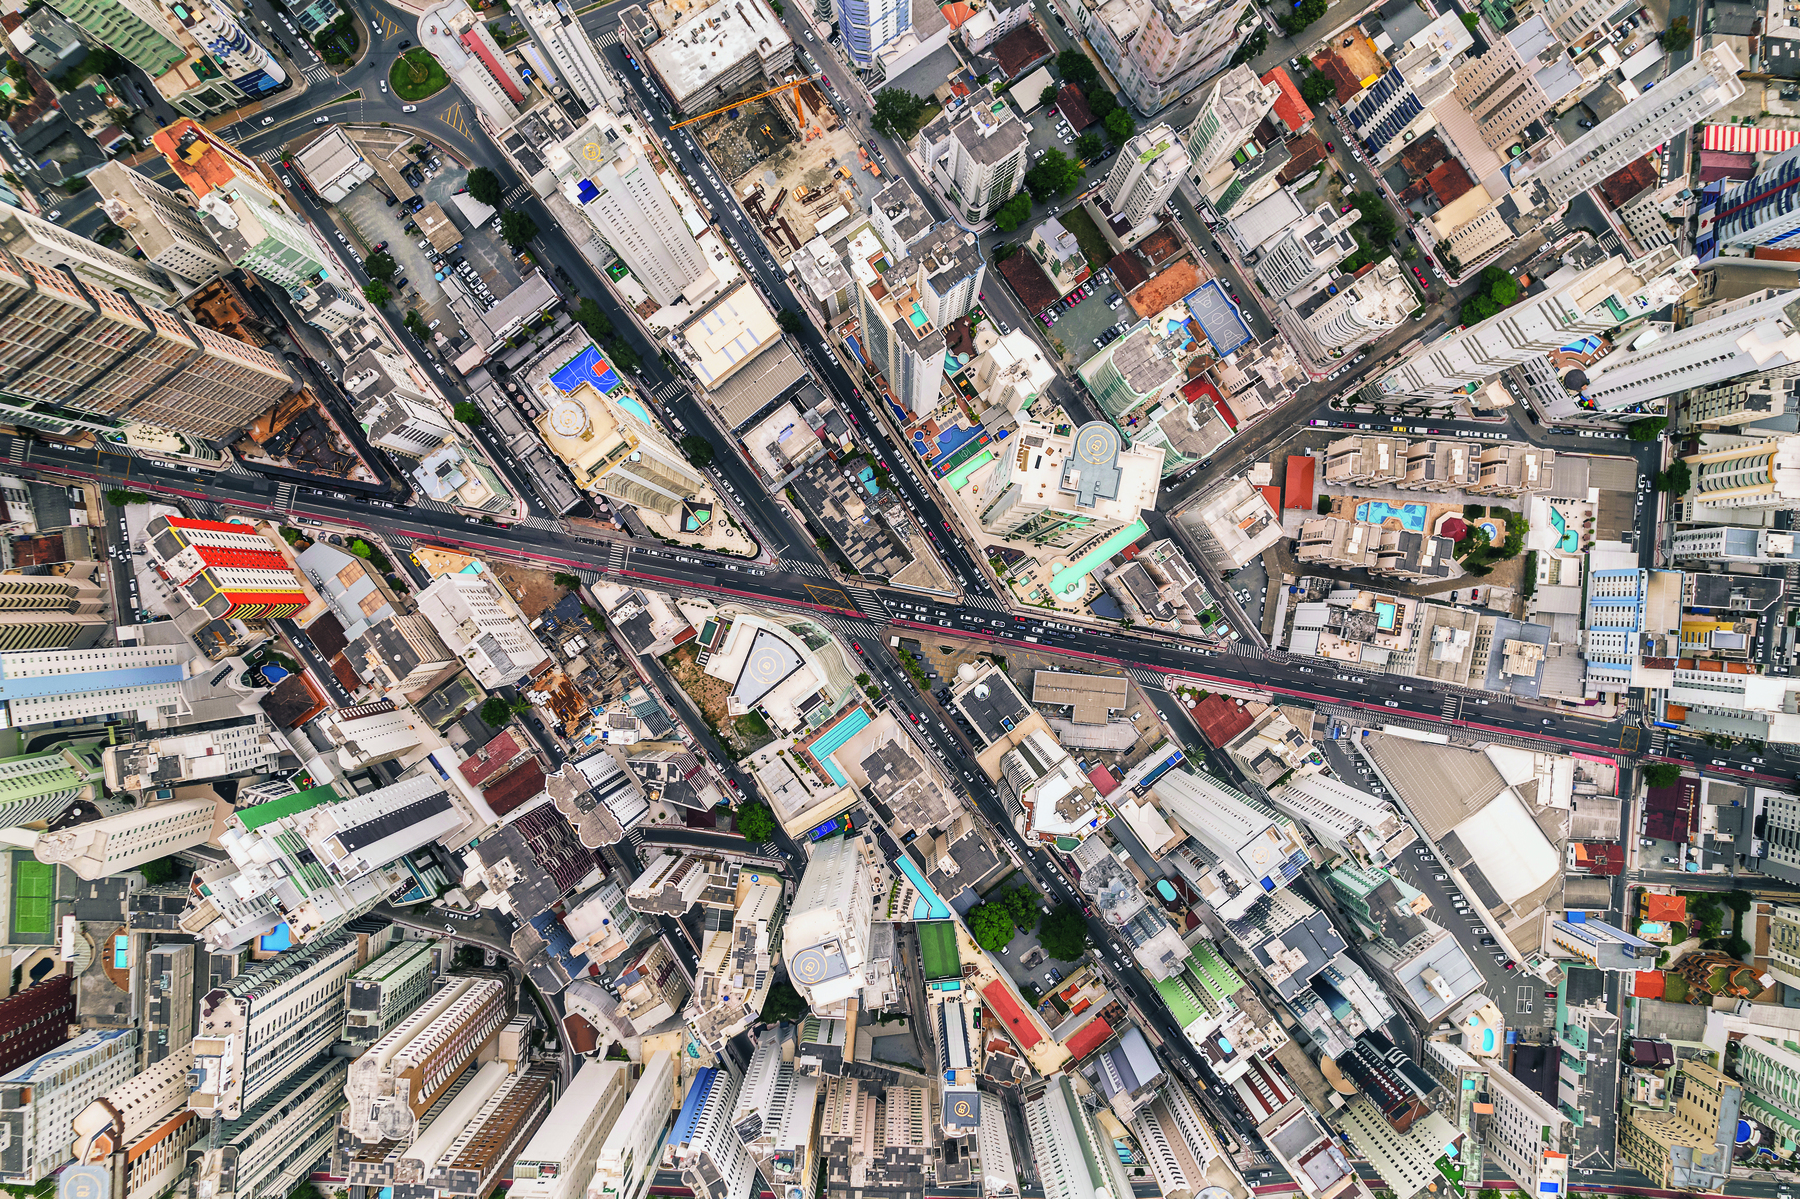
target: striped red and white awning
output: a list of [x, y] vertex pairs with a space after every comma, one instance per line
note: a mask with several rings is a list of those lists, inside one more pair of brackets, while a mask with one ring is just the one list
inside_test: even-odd
[[1708, 124], [1703, 127], [1702, 149], [1743, 153], [1770, 153], [1784, 151], [1800, 144], [1800, 130], [1724, 124]]

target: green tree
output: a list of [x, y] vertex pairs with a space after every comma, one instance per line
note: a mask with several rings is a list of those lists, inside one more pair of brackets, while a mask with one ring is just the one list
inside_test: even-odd
[[1003, 233], [1009, 233], [1030, 217], [1032, 206], [1031, 195], [1021, 191], [1009, 200], [994, 213], [994, 220], [998, 229]]
[[387, 284], [379, 280], [373, 280], [363, 286], [362, 293], [366, 300], [378, 307], [384, 306], [390, 301], [392, 294]]
[[27, 70], [26, 65], [22, 60], [15, 58], [8, 58], [6, 65], [6, 72], [17, 84], [24, 85], [27, 79]]
[[466, 183], [469, 195], [479, 203], [498, 209], [502, 206], [503, 196], [503, 188], [499, 177], [491, 170], [485, 167], [475, 167], [468, 172]]
[[1331, 78], [1321, 72], [1314, 72], [1306, 77], [1300, 84], [1300, 91], [1303, 99], [1310, 105], [1319, 105], [1335, 97], [1336, 87]]
[[1316, 507], [1318, 514], [1323, 515], [1328, 515], [1332, 510], [1333, 505], [1332, 496], [1322, 494], [1318, 496]]
[[1076, 141], [1074, 147], [1077, 158], [1083, 161], [1091, 162], [1097, 159], [1102, 152], [1103, 144], [1101, 137], [1097, 134], [1090, 132], [1081, 135]]
[[1053, 84], [1044, 87], [1040, 93], [1039, 98], [1039, 102], [1040, 106], [1047, 106], [1055, 103], [1058, 93], [1057, 87]]
[[1043, 918], [1039, 932], [1039, 940], [1046, 952], [1059, 961], [1070, 962], [1078, 960], [1087, 949], [1087, 929], [1084, 915], [1079, 908], [1066, 903], [1060, 905], [1049, 915]]
[[415, 310], [409, 309], [403, 319], [403, 326], [413, 333], [419, 341], [424, 342], [429, 340], [431, 331], [421, 315]]
[[558, 572], [553, 575], [553, 583], [558, 586], [570, 591], [578, 590], [580, 586], [580, 580], [577, 576], [564, 572]]
[[1025, 175], [1025, 185], [1034, 200], [1044, 202], [1069, 193], [1078, 185], [1081, 179], [1081, 169], [1059, 150], [1052, 149]]
[[1659, 491], [1676, 496], [1685, 494], [1691, 488], [1691, 471], [1689, 465], [1684, 460], [1678, 460], [1656, 476], [1656, 486]]
[[1348, 201], [1361, 213], [1361, 219], [1353, 228], [1359, 229], [1371, 244], [1384, 245], [1392, 241], [1398, 230], [1396, 219], [1385, 199], [1375, 192], [1361, 191], [1348, 196]]
[[1668, 417], [1654, 417], [1633, 422], [1628, 428], [1628, 439], [1635, 441], [1654, 441], [1660, 438], [1669, 423]]
[[1105, 116], [1120, 107], [1116, 98], [1102, 86], [1096, 84], [1085, 97], [1091, 114], [1098, 120], [1104, 120]]
[[641, 359], [637, 352], [622, 340], [614, 340], [605, 347], [610, 360], [616, 368], [635, 372], [641, 364]]
[[1107, 114], [1103, 123], [1109, 138], [1117, 145], [1123, 145], [1136, 131], [1136, 122], [1129, 112], [1123, 108], [1117, 108]]
[[498, 696], [494, 696], [484, 701], [479, 710], [479, 715], [482, 721], [491, 727], [499, 728], [509, 721], [511, 714], [511, 709], [506, 700]]
[[757, 843], [769, 840], [775, 832], [776, 822], [769, 808], [760, 799], [746, 799], [733, 810], [734, 828], [748, 840]]
[[1667, 28], [1661, 33], [1660, 38], [1665, 50], [1672, 54], [1691, 47], [1693, 40], [1693, 33], [1689, 18], [1684, 15], [1671, 20]]
[[117, 507], [150, 502], [150, 497], [143, 493], [132, 491], [122, 488], [111, 488], [106, 493], [107, 502]]
[[1006, 242], [995, 246], [992, 253], [993, 262], [999, 263], [1017, 253], [1020, 247], [1017, 243]]
[[572, 317], [580, 324], [596, 344], [604, 344], [614, 336], [614, 327], [594, 299], [583, 297], [576, 306]]
[[466, 425], [474, 426], [484, 423], [485, 415], [477, 405], [470, 401], [457, 401], [453, 406], [453, 414], [456, 420]]
[[1671, 763], [1652, 763], [1642, 767], [1642, 773], [1646, 786], [1657, 788], [1671, 786], [1677, 783], [1681, 776], [1681, 766]]
[[973, 908], [968, 917], [969, 928], [979, 946], [991, 952], [999, 952], [1016, 936], [1016, 927], [1003, 904], [986, 903]]
[[772, 983], [767, 991], [761, 1011], [762, 1020], [769, 1023], [800, 1021], [810, 1014], [810, 1007], [785, 978]]
[[709, 439], [692, 434], [681, 437], [680, 447], [694, 465], [704, 468], [712, 464], [715, 458], [715, 447]]
[[503, 238], [510, 247], [516, 250], [522, 248], [531, 242], [538, 235], [538, 228], [529, 216], [516, 210], [508, 210], [502, 212], [501, 223], [501, 233]]
[[791, 309], [783, 308], [777, 314], [777, 323], [784, 332], [798, 336], [802, 332], [804, 325], [801, 316]]
[[1250, 61], [1263, 53], [1267, 47], [1267, 30], [1259, 25], [1255, 31], [1234, 53], [1229, 65], [1236, 66]]
[[1073, 48], [1059, 53], [1056, 62], [1057, 73], [1066, 81], [1074, 84], [1085, 93], [1089, 87], [1099, 79], [1099, 73], [1093, 62], [1079, 49]]
[[917, 123], [927, 109], [926, 101], [902, 88], [888, 87], [875, 94], [873, 126], [881, 134], [897, 140], [908, 140], [916, 131]]
[[399, 265], [392, 255], [385, 251], [381, 251], [369, 255], [364, 262], [365, 269], [372, 278], [387, 282], [391, 281], [398, 272]]
[[1460, 18], [1466, 29], [1471, 33], [1475, 33], [1479, 26], [1479, 16], [1474, 13], [1464, 12]]

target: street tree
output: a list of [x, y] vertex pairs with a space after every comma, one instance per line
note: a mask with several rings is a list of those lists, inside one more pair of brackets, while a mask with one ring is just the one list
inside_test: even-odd
[[1057, 73], [1067, 82], [1073, 83], [1085, 93], [1099, 78], [1099, 71], [1084, 52], [1076, 48], [1072, 48], [1059, 53], [1056, 62]]
[[538, 234], [539, 230], [534, 221], [527, 215], [516, 210], [507, 210], [502, 213], [501, 222], [501, 234], [508, 246], [516, 250], [528, 245]]
[[747, 840], [758, 843], [769, 840], [775, 832], [776, 822], [768, 806], [759, 799], [746, 799], [733, 810], [734, 826]]
[[1136, 131], [1136, 123], [1128, 111], [1121, 107], [1108, 113], [1103, 123], [1109, 137], [1116, 145], [1122, 145], [1131, 138]]
[[366, 300], [378, 307], [384, 306], [391, 300], [391, 292], [388, 286], [379, 280], [373, 280], [363, 286], [362, 292]]
[[398, 262], [385, 250], [367, 256], [364, 263], [365, 269], [372, 278], [386, 282], [390, 282], [398, 272]]
[[1032, 197], [1027, 193], [1022, 191], [1010, 199], [994, 213], [994, 219], [999, 232], [1009, 233], [1029, 218], [1032, 207]]
[[876, 93], [872, 124], [877, 131], [896, 140], [908, 140], [916, 132], [917, 122], [927, 109], [926, 101], [903, 88], [889, 87]]
[[485, 421], [485, 416], [477, 405], [471, 401], [457, 401], [453, 406], [453, 414], [456, 420], [466, 425], [479, 425]]
[[496, 209], [502, 207], [503, 189], [499, 177], [490, 169], [478, 166], [469, 171], [466, 181], [469, 195], [478, 202]]
[[1325, 74], [1315, 71], [1300, 82], [1301, 97], [1310, 105], [1319, 105], [1333, 98], [1336, 93], [1335, 83]]
[[1087, 949], [1087, 929], [1085, 919], [1080, 909], [1067, 903], [1059, 905], [1050, 915], [1043, 918], [1039, 932], [1039, 940], [1046, 952], [1059, 961], [1070, 962], [1078, 960]]

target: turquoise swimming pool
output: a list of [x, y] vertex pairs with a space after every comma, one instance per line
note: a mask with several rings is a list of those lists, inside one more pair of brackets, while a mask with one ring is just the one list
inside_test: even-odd
[[919, 869], [905, 853], [901, 853], [895, 862], [919, 894], [919, 899], [915, 902], [912, 915], [914, 920], [934, 920], [949, 919], [952, 915], [951, 909], [932, 889]]
[[634, 398], [630, 396], [617, 397], [616, 401], [620, 406], [647, 425], [655, 426], [651, 418], [646, 409]]
[[1549, 509], [1551, 522], [1559, 535], [1558, 549], [1571, 554], [1578, 553], [1580, 548], [1580, 538], [1578, 530], [1569, 527], [1560, 511], [1553, 506]]
[[1356, 520], [1379, 525], [1390, 518], [1396, 519], [1408, 530], [1417, 533], [1423, 532], [1427, 509], [1425, 504], [1405, 504], [1397, 507], [1382, 501], [1366, 501], [1358, 505], [1356, 512]]

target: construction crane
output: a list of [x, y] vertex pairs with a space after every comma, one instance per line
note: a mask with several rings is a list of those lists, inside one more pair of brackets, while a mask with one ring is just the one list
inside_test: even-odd
[[671, 131], [690, 125], [735, 108], [741, 107], [762, 98], [791, 90], [802, 130], [806, 128], [808, 121], [807, 114], [800, 97], [799, 89], [801, 85], [822, 78], [818, 75], [800, 76], [793, 81], [751, 96], [743, 98], [700, 115], [669, 126]]

